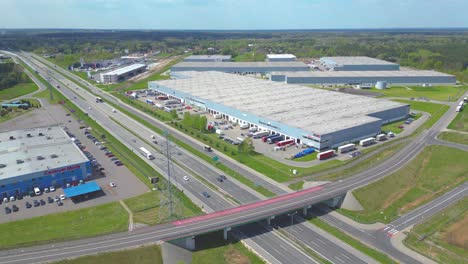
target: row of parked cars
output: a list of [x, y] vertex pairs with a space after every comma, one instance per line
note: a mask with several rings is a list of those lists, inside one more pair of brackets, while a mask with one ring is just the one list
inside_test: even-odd
[[[86, 129], [83, 131], [87, 138], [91, 140], [100, 150], [104, 151], [106, 156], [110, 158], [113, 163], [118, 166], [122, 166], [123, 164], [114, 154], [95, 137]], [[84, 154], [87, 155], [88, 159], [90, 159], [92, 166], [98, 169], [99, 170], [103, 170], [103, 169], [94, 157], [88, 152]]]
[[[29, 208], [42, 206], [46, 205], [46, 201], [43, 199], [38, 199], [40, 200], [35, 199], [32, 203], [28, 201], [25, 204], [25, 208], [29, 209]], [[56, 202], [58, 206], [62, 206], [63, 202], [62, 201], [66, 199], [66, 196], [62, 194], [63, 195], [57, 196], [54, 197], [56, 198], [48, 197], [47, 198], [47, 202], [50, 204]], [[7, 206], [4, 209], [6, 214], [10, 214], [10, 213], [19, 211], [19, 207], [17, 205], [13, 204], [11, 207]]]

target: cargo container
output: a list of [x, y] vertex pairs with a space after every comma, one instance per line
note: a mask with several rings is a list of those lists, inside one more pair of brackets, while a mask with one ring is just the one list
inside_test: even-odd
[[387, 135], [385, 134], [380, 134], [376, 136], [376, 139], [379, 141], [383, 141], [387, 139]]
[[272, 137], [267, 139], [267, 143], [269, 144], [273, 144], [280, 141], [284, 140], [284, 136], [280, 135], [276, 135], [278, 136]]
[[340, 153], [340, 154], [348, 152], [353, 150], [357, 147], [354, 146], [356, 145], [351, 143], [349, 144], [348, 144], [338, 147], [338, 153]]
[[317, 158], [320, 160], [322, 160], [333, 157], [335, 154], [335, 150], [329, 150], [327, 151], [321, 152], [317, 154]]
[[242, 124], [244, 125], [240, 125], [240, 129], [245, 129], [249, 128], [249, 125], [247, 124]]
[[292, 144], [296, 143], [295, 142], [295, 140], [293, 139], [287, 139], [289, 140], [284, 140], [276, 143], [276, 146], [282, 147], [280, 146], [286, 146]]
[[161, 100], [168, 100], [168, 97], [167, 96], [159, 95], [161, 96], [157, 96], [156, 99]]
[[164, 105], [166, 105], [179, 104], [180, 103], [179, 100], [173, 99], [169, 99], [171, 100], [166, 100], [164, 103]]
[[153, 105], [154, 104], [152, 100], [150, 99], [146, 99], [146, 103], [149, 104]]
[[259, 132], [255, 132], [252, 137], [255, 139], [265, 137], [263, 136], [267, 136], [271, 133], [268, 131], [257, 131]]
[[293, 156], [295, 157], [292, 158], [299, 158], [310, 154], [316, 151], [315, 150], [314, 148], [308, 148], [300, 152]]
[[143, 154], [147, 159], [151, 160], [154, 159], [154, 156], [151, 154], [152, 153], [143, 147], [140, 147], [139, 149], [142, 155]]
[[375, 138], [371, 137], [371, 138], [364, 139], [359, 142], [359, 145], [362, 146], [366, 146], [371, 145], [375, 143]]

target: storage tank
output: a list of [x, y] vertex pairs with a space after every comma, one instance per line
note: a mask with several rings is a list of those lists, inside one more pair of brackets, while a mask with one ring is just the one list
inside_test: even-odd
[[387, 82], [385, 81], [378, 81], [375, 86], [375, 88], [380, 89], [386, 89], [387, 87]]

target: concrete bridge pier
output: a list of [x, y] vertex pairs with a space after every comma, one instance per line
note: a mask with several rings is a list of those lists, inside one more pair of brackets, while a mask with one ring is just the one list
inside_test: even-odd
[[313, 206], [309, 205], [303, 208], [303, 216], [306, 217], [307, 217], [308, 213], [308, 209], [309, 209]]
[[267, 220], [267, 224], [270, 225], [271, 225], [271, 220], [275, 219], [275, 216], [271, 216], [266, 219]]
[[169, 242], [180, 247], [188, 250], [193, 251], [196, 249], [195, 244], [195, 236], [190, 236], [192, 237], [183, 238], [171, 241]]
[[224, 240], [227, 240], [228, 238], [228, 231], [231, 231], [231, 227], [228, 227], [224, 228], [223, 232], [223, 236]]
[[336, 197], [335, 197], [328, 200], [324, 202], [326, 205], [332, 208], [339, 208], [343, 202], [345, 195], [341, 195]]

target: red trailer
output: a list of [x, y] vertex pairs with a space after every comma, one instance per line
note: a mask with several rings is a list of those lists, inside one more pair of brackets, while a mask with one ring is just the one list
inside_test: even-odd
[[161, 100], [168, 100], [168, 97], [163, 95], [159, 95], [161, 96], [157, 96], [156, 99]]
[[317, 158], [320, 160], [323, 160], [334, 156], [335, 154], [335, 150], [329, 150], [327, 151], [321, 152], [317, 154]]
[[287, 139], [289, 140], [284, 140], [276, 143], [276, 146], [282, 147], [280, 146], [286, 146], [290, 144], [292, 144], [296, 141], [293, 139]]

